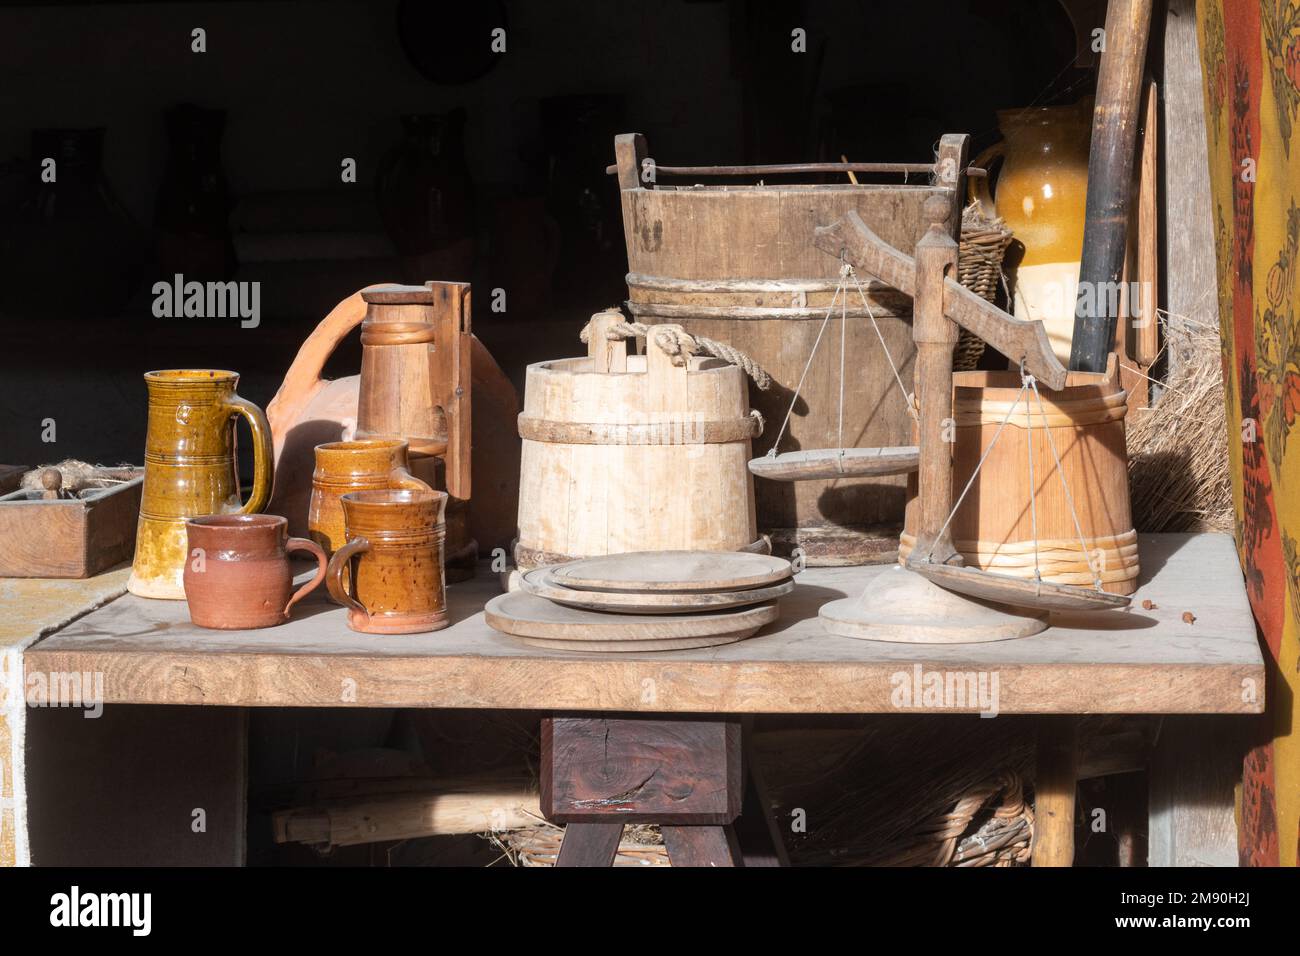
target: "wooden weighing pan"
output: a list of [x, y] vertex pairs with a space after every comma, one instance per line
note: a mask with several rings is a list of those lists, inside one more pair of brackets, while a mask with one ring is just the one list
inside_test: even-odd
[[523, 591], [513, 591], [495, 597], [485, 606], [485, 620], [496, 630], [519, 637], [576, 643], [637, 642], [676, 641], [727, 636], [733, 641], [748, 636], [778, 617], [778, 608], [775, 601], [747, 608], [674, 615], [647, 615], [611, 614], [563, 606]]
[[521, 587], [528, 593], [571, 607], [624, 614], [664, 614], [714, 610], [753, 605], [784, 596], [794, 589], [794, 580], [788, 579], [772, 586], [716, 593], [704, 592], [673, 593], [645, 592], [582, 591], [558, 585], [551, 579], [551, 567], [545, 567], [526, 572], [521, 576]]
[[1130, 597], [1083, 587], [1039, 581], [965, 567], [909, 560], [904, 567], [946, 589], [980, 599], [1017, 607], [1050, 610], [1071, 610], [1082, 611], [1126, 608], [1131, 602]]
[[590, 557], [551, 568], [550, 582], [556, 586], [585, 591], [693, 593], [738, 591], [771, 586], [792, 577], [792, 568], [788, 559], [754, 553], [723, 551], [646, 551]]

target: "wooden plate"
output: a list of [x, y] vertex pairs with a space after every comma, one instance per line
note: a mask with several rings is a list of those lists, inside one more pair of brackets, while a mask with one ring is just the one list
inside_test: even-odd
[[768, 555], [742, 552], [681, 550], [636, 552], [592, 557], [552, 567], [550, 580], [553, 585], [585, 591], [646, 592], [675, 592], [688, 593], [737, 591], [773, 585], [792, 577], [792, 567], [787, 559]]
[[753, 605], [784, 596], [794, 589], [794, 580], [789, 579], [770, 586], [737, 591], [717, 592], [649, 592], [629, 593], [609, 591], [584, 591], [556, 585], [550, 578], [551, 567], [544, 567], [523, 573], [519, 586], [529, 593], [571, 607], [622, 614], [655, 614], [686, 613], [703, 610], [716, 610]]
[[1126, 608], [1131, 602], [1130, 597], [1083, 587], [1030, 580], [978, 569], [910, 560], [905, 567], [944, 588], [976, 598], [1024, 608], [1084, 611]]
[[919, 466], [919, 448], [915, 446], [838, 449], [811, 449], [755, 458], [749, 461], [748, 468], [755, 476], [778, 481], [790, 481], [901, 474], [917, 471]]
[[515, 637], [519, 642], [532, 646], [578, 653], [617, 653], [673, 651], [718, 646], [743, 640], [753, 635], [759, 628], [747, 628], [734, 633], [696, 638], [671, 638], [659, 640], [603, 641], [582, 640], [578, 641], [524, 637]]
[[578, 642], [615, 642], [677, 640], [734, 635], [743, 630], [754, 631], [776, 619], [779, 612], [775, 601], [747, 608], [686, 614], [664, 615], [612, 614], [563, 606], [523, 591], [516, 591], [496, 596], [485, 606], [485, 619], [490, 626], [499, 631], [521, 637]]

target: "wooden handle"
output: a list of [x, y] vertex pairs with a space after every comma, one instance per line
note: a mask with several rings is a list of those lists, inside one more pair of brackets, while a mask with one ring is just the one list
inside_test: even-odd
[[1101, 289], [1114, 287], [1120, 280], [1128, 244], [1128, 220], [1141, 87], [1153, 0], [1109, 0], [1105, 27], [1106, 47], [1102, 55], [1094, 111], [1088, 174], [1085, 227], [1069, 369], [1101, 373], [1114, 343], [1118, 315], [1110, 303], [1111, 297], [1098, 294]]
[[303, 538], [291, 537], [286, 542], [285, 549], [287, 553], [307, 551], [316, 558], [318, 565], [318, 570], [311, 580], [296, 591], [285, 606], [284, 615], [287, 620], [293, 606], [324, 583], [328, 567], [328, 559], [322, 548], [316, 542]]
[[[329, 593], [340, 604], [368, 615], [367, 610], [348, 589], [344, 587], [342, 580], [343, 569], [350, 566], [353, 558], [370, 550], [370, 544], [366, 538], [353, 538], [336, 551], [328, 563], [325, 578]], [[355, 592], [356, 574], [352, 573], [350, 577], [351, 589]]]
[[266, 417], [258, 406], [236, 395], [228, 401], [227, 406], [231, 414], [243, 417], [248, 423], [253, 439], [254, 467], [254, 483], [249, 499], [240, 512], [244, 514], [261, 513], [269, 501], [273, 483], [274, 467], [274, 456], [270, 428]]

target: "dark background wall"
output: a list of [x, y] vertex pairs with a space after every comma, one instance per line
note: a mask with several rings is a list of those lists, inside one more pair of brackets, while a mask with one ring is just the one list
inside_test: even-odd
[[[995, 109], [1076, 100], [1084, 91], [1068, 18], [1055, 1], [967, 0], [938, 5], [812, 0], [800, 3], [655, 0], [637, 3], [558, 1], [460, 4], [298, 0], [291, 2], [0, 4], [0, 461], [33, 464], [71, 457], [115, 463], [140, 460], [145, 420], [143, 371], [168, 367], [231, 367], [244, 375], [241, 394], [265, 406], [305, 335], [332, 304], [368, 282], [467, 278], [475, 283], [475, 329], [518, 383], [525, 362], [575, 353], [577, 331], [591, 312], [620, 300], [625, 267], [615, 185], [604, 173], [615, 132], [642, 131], [660, 162], [683, 164], [837, 159], [923, 161], [943, 131], [971, 132], [977, 149], [997, 139]], [[464, 110], [463, 148], [443, 137], [442, 172], [427, 173], [452, 208], [462, 193], [473, 199], [418, 253], [384, 213], [419, 201], [419, 190], [391, 185], [406, 114], [445, 113]], [[229, 318], [155, 318], [151, 287], [179, 262], [190, 280], [209, 272], [261, 284], [261, 323], [252, 330]], [[102, 159], [80, 193], [63, 166], [57, 193], [41, 181], [34, 129], [102, 129]], [[225, 112], [220, 144], [201, 154], [197, 179], [166, 132], [165, 111], [183, 102]], [[224, 182], [225, 211], [187, 232], [160, 220], [160, 211], [199, 207], [214, 175]], [[353, 341], [330, 364], [333, 375], [356, 372], [358, 347]], [[464, 82], [437, 82], [419, 70], [474, 70], [488, 71]], [[506, 53], [483, 56], [491, 23], [506, 28]], [[492, 288], [507, 290], [506, 312], [488, 309]], [[342, 159], [356, 159], [357, 182], [340, 182]], [[191, 52], [191, 29], [205, 29], [207, 52]], [[790, 50], [795, 26], [807, 31], [807, 53]], [[41, 441], [44, 420], [56, 421], [56, 443]]]

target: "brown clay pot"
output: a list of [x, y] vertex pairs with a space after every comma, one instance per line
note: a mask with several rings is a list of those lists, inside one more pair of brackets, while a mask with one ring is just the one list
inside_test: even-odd
[[[320, 546], [306, 539], [287, 537], [287, 520], [279, 515], [208, 515], [187, 520], [188, 553], [182, 578], [192, 622], [201, 627], [217, 629], [254, 629], [278, 625], [289, 621], [291, 607], [322, 584], [327, 571], [327, 558]], [[312, 581], [293, 592], [289, 552], [304, 551], [311, 553], [319, 565]]]
[[376, 490], [346, 493], [342, 498], [347, 540], [331, 557], [326, 580], [331, 595], [348, 609], [348, 626], [355, 631], [382, 634], [416, 633], [437, 630], [447, 626], [444, 562], [446, 493], [434, 491]]
[[376, 437], [349, 441], [339, 441], [317, 445], [308, 514], [308, 534], [329, 556], [346, 541], [343, 510], [340, 500], [343, 495], [353, 491], [392, 489], [431, 491], [431, 486], [410, 474], [408, 455], [408, 442], [399, 438]]

